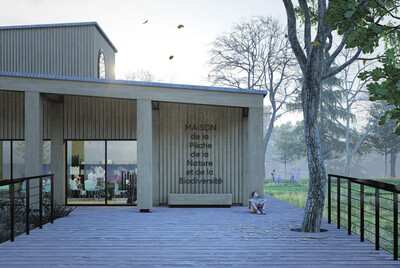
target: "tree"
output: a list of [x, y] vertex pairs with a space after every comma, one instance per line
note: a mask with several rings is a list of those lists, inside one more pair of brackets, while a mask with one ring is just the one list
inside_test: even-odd
[[[318, 118], [322, 86], [322, 81], [339, 73], [358, 58], [363, 48], [359, 47], [353, 57], [340, 65], [334, 66], [335, 59], [345, 47], [353, 27], [343, 33], [337, 46], [333, 46], [336, 37], [331, 23], [327, 22], [325, 17], [328, 9], [332, 2], [342, 2], [340, 1], [312, 0], [298, 0], [299, 6], [295, 9], [292, 0], [283, 0], [287, 16], [288, 26], [288, 37], [292, 49], [300, 66], [303, 77], [303, 82], [301, 92], [301, 97], [303, 112], [305, 132], [305, 141], [307, 148], [307, 156], [309, 172], [309, 190], [302, 225], [302, 231], [307, 232], [319, 232], [321, 223], [324, 206], [326, 190], [326, 173], [324, 161], [321, 151], [321, 143], [318, 122]], [[299, 40], [297, 28], [296, 12], [302, 19], [304, 46]]]
[[[365, 111], [366, 105], [369, 105], [369, 94], [366, 85], [369, 81], [369, 79], [362, 81], [358, 78], [359, 74], [369, 69], [374, 63], [373, 61], [362, 64], [358, 61], [348, 66], [340, 73], [343, 83], [339, 84], [334, 87], [330, 87], [329, 90], [333, 93], [332, 96], [334, 96], [333, 103], [339, 107], [343, 112], [343, 118], [332, 117], [335, 119], [335, 123], [344, 130], [345, 134], [346, 169], [346, 176], [350, 176], [351, 161], [356, 153], [362, 155], [362, 146], [370, 131], [378, 124], [381, 117], [380, 116], [374, 121], [370, 121], [366, 127], [360, 133], [351, 125], [355, 120], [354, 111], [358, 108], [357, 106], [361, 103], [361, 108]], [[345, 62], [353, 56], [353, 50], [346, 50], [342, 52], [342, 58]], [[342, 99], [337, 97], [336, 91], [342, 92], [344, 96]], [[380, 115], [383, 116], [384, 112]]]
[[134, 72], [129, 72], [125, 74], [125, 79], [128, 80], [134, 81], [153, 82], [157, 82], [155, 76], [148, 70], [140, 69]]
[[278, 20], [271, 17], [257, 17], [248, 22], [242, 22], [233, 26], [231, 32], [220, 35], [212, 44], [213, 48], [210, 52], [211, 56], [210, 63], [212, 69], [209, 77], [214, 85], [218, 85], [259, 90], [267, 90], [269, 102], [271, 109], [267, 113], [269, 116], [269, 122], [265, 132], [263, 141], [264, 161], [266, 156], [266, 150], [276, 121], [283, 113], [283, 105], [294, 93], [296, 89], [293, 83], [297, 76], [295, 60], [288, 41], [284, 36], [286, 31], [280, 24]]
[[[345, 152], [345, 146], [343, 142], [345, 135], [343, 128], [339, 125], [337, 125], [335, 120], [342, 120], [345, 118], [343, 109], [336, 104], [336, 99], [342, 100], [344, 96], [343, 92], [334, 89], [342, 83], [342, 80], [336, 77], [331, 77], [324, 80], [322, 86], [320, 102], [320, 111], [318, 117], [318, 124], [320, 133], [321, 147], [321, 152], [324, 160], [334, 160], [340, 157], [341, 154]], [[291, 111], [302, 111], [301, 96], [301, 92], [299, 92], [295, 101], [286, 105]], [[304, 138], [304, 123], [303, 126], [303, 131], [301, 132]], [[301, 78], [299, 82], [303, 82]]]
[[304, 143], [300, 138], [300, 136], [298, 132], [302, 132], [302, 128], [297, 124], [294, 126], [289, 122], [284, 124], [277, 128], [276, 135], [277, 137], [274, 143], [275, 147], [277, 151], [275, 159], [284, 164], [285, 168], [285, 176], [286, 178], [287, 164], [295, 160], [300, 158], [305, 155], [305, 148]]
[[[396, 162], [397, 154], [400, 153], [400, 137], [395, 135], [393, 132], [393, 130], [396, 124], [395, 120], [388, 118], [384, 124], [376, 126], [374, 128], [368, 136], [367, 141], [371, 146], [374, 150], [385, 157], [385, 178], [387, 175], [387, 158], [390, 154], [390, 177], [395, 177]], [[370, 112], [370, 122], [374, 122], [380, 119], [382, 114], [386, 111], [387, 106], [385, 103], [381, 103], [377, 102], [371, 107]]]
[[400, 47], [400, 27], [399, 23], [400, 17], [397, 15], [399, 10], [400, 4], [400, 0], [371, 0], [365, 1], [348, 0], [344, 1], [331, 1], [330, 9], [327, 19], [333, 29], [337, 30], [339, 34], [347, 35], [347, 42], [346, 46], [350, 48], [357, 47], [362, 47], [363, 53], [371, 53], [380, 45], [380, 41], [385, 41], [385, 50], [377, 57], [382, 66], [378, 67], [371, 71], [367, 71], [361, 74], [360, 78], [364, 80], [371, 78], [373, 81], [367, 85], [369, 91], [372, 96], [371, 100], [375, 101], [384, 100], [390, 105], [388, 110], [380, 122], [380, 124], [384, 124], [386, 118], [390, 114], [392, 119], [397, 121], [397, 125], [395, 128], [395, 133], [400, 136], [400, 61], [399, 57]]

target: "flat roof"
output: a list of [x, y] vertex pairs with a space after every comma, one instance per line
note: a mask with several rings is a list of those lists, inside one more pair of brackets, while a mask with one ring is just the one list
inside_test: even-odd
[[1, 25], [0, 30], [13, 30], [23, 29], [44, 28], [65, 27], [86, 26], [95, 26], [97, 29], [105, 39], [110, 46], [112, 47], [115, 52], [119, 52], [118, 51], [106, 34], [104, 32], [97, 22], [80, 22], [78, 23], [69, 23], [49, 24], [45, 24], [27, 25], [7, 26], [2, 26]]
[[110, 84], [132, 85], [141, 86], [147, 86], [156, 87], [173, 88], [188, 89], [209, 91], [226, 92], [241, 93], [254, 94], [267, 95], [267, 91], [260, 90], [256, 90], [233, 88], [220, 87], [204, 86], [197, 85], [177, 84], [168, 83], [152, 82], [133, 81], [125, 80], [103, 79], [96, 78], [64, 76], [54, 75], [36, 74], [28, 73], [10, 72], [6, 72], [0, 71], [0, 76], [6, 76], [27, 78], [31, 78], [48, 79], [69, 81], [82, 82], [90, 82]]

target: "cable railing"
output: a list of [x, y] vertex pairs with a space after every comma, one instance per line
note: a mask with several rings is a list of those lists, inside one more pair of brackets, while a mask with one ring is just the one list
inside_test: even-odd
[[398, 195], [400, 192], [400, 186], [383, 182], [365, 179], [359, 179], [338, 175], [328, 174], [328, 223], [332, 223], [332, 214], [336, 219], [337, 228], [346, 227], [350, 236], [352, 232], [360, 236], [360, 242], [367, 240], [375, 244], [375, 250], [382, 248], [393, 253], [394, 260], [398, 260], [399, 252], [398, 242], [399, 238], [399, 224], [398, 226], [399, 213], [398, 208], [399, 204]]
[[[25, 233], [29, 236], [30, 229], [33, 228], [38, 227], [42, 229], [44, 222], [48, 220], [52, 223], [54, 222], [54, 174], [47, 174], [49, 175], [44, 175], [20, 178], [5, 180], [0, 180], [0, 196], [1, 206], [6, 207], [5, 211], [9, 213], [9, 225], [8, 223], [10, 234], [10, 241], [13, 242], [16, 234], [15, 225], [19, 226], [24, 223], [25, 227]], [[43, 213], [45, 210], [49, 212], [48, 219], [44, 219]]]

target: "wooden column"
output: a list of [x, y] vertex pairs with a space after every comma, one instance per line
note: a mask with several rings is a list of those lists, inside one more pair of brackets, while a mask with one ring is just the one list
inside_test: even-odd
[[50, 131], [51, 139], [51, 170], [54, 175], [54, 200], [56, 204], [65, 204], [65, 143], [63, 137], [63, 103], [51, 103], [51, 110], [52, 113], [51, 118], [51, 127]]

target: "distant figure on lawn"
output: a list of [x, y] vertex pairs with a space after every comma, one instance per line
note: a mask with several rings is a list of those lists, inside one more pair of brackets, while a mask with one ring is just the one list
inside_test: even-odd
[[300, 178], [301, 180], [300, 175], [300, 168], [298, 168], [296, 175], [296, 180], [299, 185], [300, 182]]
[[290, 183], [294, 183], [295, 181], [295, 170], [293, 167], [291, 171]]
[[271, 174], [272, 178], [272, 182], [276, 181], [275, 180], [276, 173], [274, 168]]
[[277, 181], [278, 184], [282, 183], [281, 175], [279, 173]]
[[267, 200], [265, 199], [259, 198], [259, 194], [255, 191], [251, 193], [252, 198], [250, 199], [249, 200], [251, 204], [251, 213], [257, 213], [258, 215], [262, 214], [266, 214], [265, 209]]

